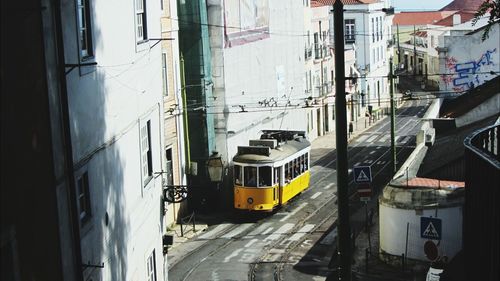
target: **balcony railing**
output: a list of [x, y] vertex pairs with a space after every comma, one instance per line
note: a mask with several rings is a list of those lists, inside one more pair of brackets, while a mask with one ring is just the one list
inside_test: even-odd
[[[463, 236], [464, 264], [468, 265], [465, 271], [465, 280], [498, 280], [499, 246], [499, 239], [498, 235], [500, 226], [498, 220], [500, 195], [499, 191], [500, 181], [500, 167], [499, 150], [500, 136], [499, 132], [500, 123], [477, 131], [465, 139], [465, 189], [466, 193], [463, 222], [464, 227]], [[483, 236], [477, 240], [477, 233], [486, 233], [491, 234]], [[477, 263], [478, 259], [483, 262]]]
[[305, 50], [305, 60], [307, 60], [311, 58], [312, 58], [312, 47], [306, 47]]

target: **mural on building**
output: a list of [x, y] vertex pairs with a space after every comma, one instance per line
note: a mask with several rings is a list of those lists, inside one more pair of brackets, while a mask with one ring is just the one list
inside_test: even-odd
[[495, 63], [493, 54], [497, 52], [496, 48], [492, 50], [488, 50], [482, 54], [478, 61], [474, 61], [458, 62], [458, 60], [452, 56], [450, 57], [446, 57], [445, 66], [449, 73], [441, 75], [441, 79], [447, 86], [451, 84], [453, 85], [452, 89], [457, 92], [464, 91], [476, 87], [493, 78], [497, 69], [498, 62]]

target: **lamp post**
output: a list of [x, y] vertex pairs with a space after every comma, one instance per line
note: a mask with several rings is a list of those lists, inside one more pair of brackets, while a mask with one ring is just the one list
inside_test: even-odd
[[224, 164], [222, 160], [221, 156], [219, 156], [218, 152], [214, 152], [209, 158], [206, 163], [209, 177], [212, 182], [216, 182], [218, 183], [222, 182], [223, 172], [224, 168]]

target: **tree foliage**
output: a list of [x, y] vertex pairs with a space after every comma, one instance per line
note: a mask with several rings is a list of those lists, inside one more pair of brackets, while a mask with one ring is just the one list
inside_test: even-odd
[[478, 10], [475, 14], [472, 22], [474, 26], [478, 21], [478, 20], [489, 13], [488, 25], [485, 28], [484, 32], [482, 36], [482, 41], [486, 40], [489, 36], [489, 32], [491, 27], [494, 23], [499, 21], [500, 17], [500, 0], [485, 0], [480, 6]]

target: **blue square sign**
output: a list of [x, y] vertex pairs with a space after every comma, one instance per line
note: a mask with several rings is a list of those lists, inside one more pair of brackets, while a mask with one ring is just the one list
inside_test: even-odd
[[353, 168], [354, 172], [354, 179], [355, 183], [359, 184], [362, 183], [371, 183], [372, 179], [371, 168], [370, 166], [357, 166]]
[[421, 217], [421, 237], [424, 238], [435, 240], [441, 240], [442, 235], [441, 228], [441, 219], [429, 217]]

